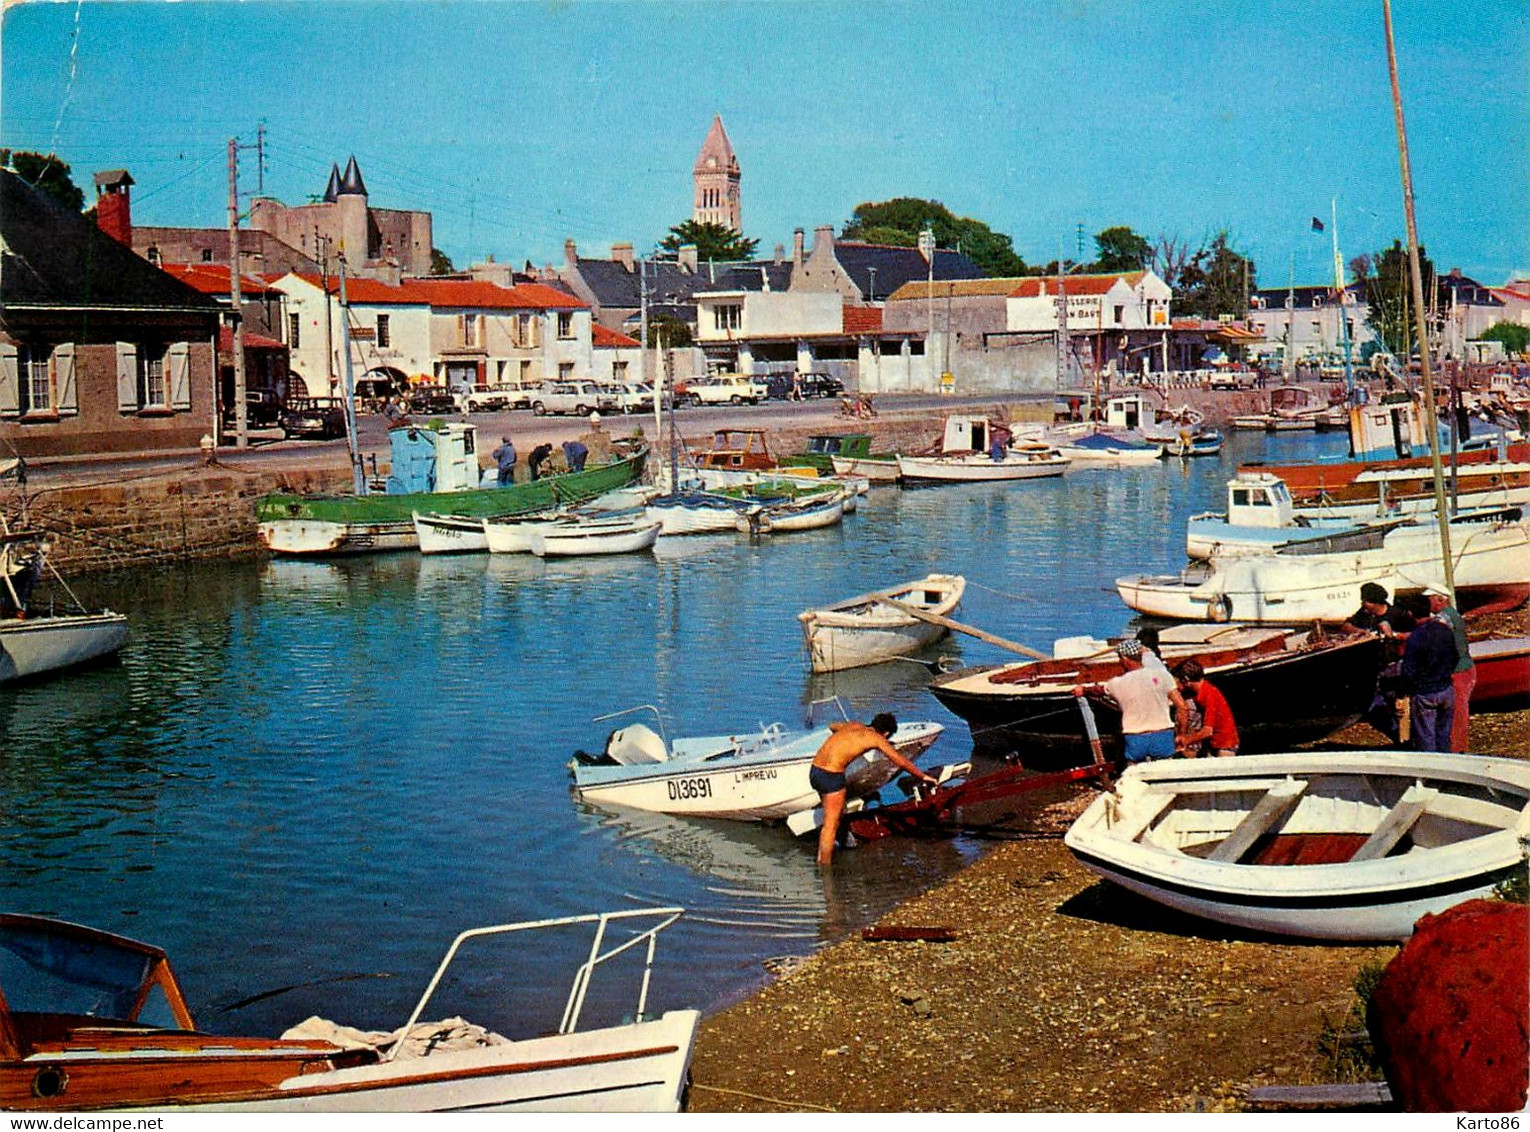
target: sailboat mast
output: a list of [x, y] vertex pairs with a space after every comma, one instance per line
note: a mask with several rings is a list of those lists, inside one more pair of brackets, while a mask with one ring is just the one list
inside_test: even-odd
[[1423, 285], [1416, 225], [1412, 177], [1397, 67], [1390, 0], [1383, 0], [1383, 6], [1389, 74], [1398, 140], [1413, 301], [1419, 346], [1425, 400], [1426, 428], [1429, 439], [1436, 511], [1440, 537], [1445, 585], [1455, 603], [1454, 564], [1450, 541], [1449, 518], [1446, 508], [1431, 359], [1427, 333]]

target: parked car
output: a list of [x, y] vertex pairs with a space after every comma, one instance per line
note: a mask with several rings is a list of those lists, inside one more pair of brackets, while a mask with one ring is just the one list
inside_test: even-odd
[[426, 385], [411, 386], [406, 395], [406, 401], [408, 412], [415, 415], [447, 415], [458, 411], [455, 399], [446, 386]]
[[465, 393], [459, 393], [456, 398], [457, 408], [466, 413], [503, 411], [531, 407], [531, 392], [521, 387], [507, 385], [477, 387]]
[[531, 409], [539, 416], [551, 413], [574, 414], [586, 416], [593, 411], [610, 412], [615, 410], [616, 402], [613, 393], [607, 388], [588, 380], [544, 382], [532, 395]]
[[293, 397], [289, 399], [280, 416], [280, 424], [285, 437], [317, 437], [321, 439], [330, 439], [345, 435], [346, 429], [346, 417], [343, 399], [334, 398]]
[[654, 407], [654, 391], [651, 385], [637, 382], [623, 382], [607, 386], [617, 410], [625, 414], [640, 412], [652, 412]]
[[[246, 419], [248, 428], [270, 428], [280, 424], [283, 407], [282, 397], [273, 389], [246, 390]], [[223, 411], [225, 425], [231, 428], [237, 425], [234, 404], [227, 404]]]
[[791, 399], [795, 385], [803, 398], [830, 398], [842, 395], [845, 387], [842, 381], [826, 373], [811, 372], [798, 375], [788, 374], [771, 374], [765, 379], [770, 399], [781, 400]]
[[757, 404], [768, 397], [769, 391], [764, 382], [747, 375], [737, 374], [720, 374], [689, 382], [684, 392], [685, 399], [693, 405], [745, 404]]

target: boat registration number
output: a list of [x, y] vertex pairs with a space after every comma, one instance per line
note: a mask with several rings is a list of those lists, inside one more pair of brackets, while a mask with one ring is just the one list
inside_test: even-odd
[[667, 783], [668, 795], [671, 800], [687, 800], [708, 797], [712, 796], [712, 788], [710, 780], [706, 778], [672, 780]]

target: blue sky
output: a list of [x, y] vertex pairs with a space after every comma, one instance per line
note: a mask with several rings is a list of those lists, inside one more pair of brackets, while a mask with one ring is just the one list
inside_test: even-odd
[[[1116, 223], [1197, 242], [1224, 226], [1256, 263], [1263, 286], [1322, 281], [1331, 273], [1328, 243], [1309, 228], [1337, 196], [1343, 255], [1378, 250], [1405, 233], [1380, 0], [1211, 4], [1173, 0], [1028, 0], [1022, 3], [707, 2], [250, 0], [244, 3], [23, 3], [6, 10], [0, 44], [0, 134], [6, 147], [58, 152], [89, 196], [93, 171], [126, 166], [135, 177], [134, 220], [145, 225], [226, 224], [226, 140], [266, 126], [265, 192], [293, 205], [323, 191], [330, 164], [356, 154], [375, 206], [432, 210], [437, 244], [460, 265], [492, 253], [500, 261], [557, 261], [568, 237], [591, 255], [622, 239], [649, 248], [689, 214], [692, 164], [714, 113], [721, 113], [742, 165], [743, 228], [766, 253], [797, 229], [845, 222], [858, 202], [902, 195], [934, 198], [1007, 234], [1030, 263], [1074, 254], [1079, 223], [1087, 236]], [[1530, 28], [1524, 0], [1398, 1], [1394, 14], [1421, 238], [1440, 267], [1459, 266], [1490, 285], [1530, 271]], [[241, 191], [257, 189], [253, 151], [242, 154]]]

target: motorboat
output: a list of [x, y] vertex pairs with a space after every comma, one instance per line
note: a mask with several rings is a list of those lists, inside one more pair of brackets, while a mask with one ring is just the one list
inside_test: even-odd
[[[1382, 663], [1383, 640], [1373, 635], [1334, 636], [1242, 625], [1184, 625], [1160, 631], [1160, 657], [1169, 668], [1192, 656], [1202, 664], [1208, 681], [1223, 693], [1237, 723], [1243, 752], [1284, 750], [1295, 744], [1318, 740], [1358, 720], [1371, 704]], [[1077, 684], [1100, 684], [1124, 671], [1111, 641], [1070, 639], [1057, 645], [1054, 658], [965, 668], [939, 675], [928, 689], [946, 708], [969, 723], [976, 749], [1046, 769], [1088, 761], [1092, 756], [1088, 733], [1071, 690]], [[1092, 701], [1106, 753], [1117, 758], [1121, 747], [1119, 709], [1107, 700]]]
[[[1394, 595], [1444, 584], [1437, 525], [1415, 521], [1284, 542], [1269, 553], [1222, 557], [1196, 562], [1178, 575], [1135, 575], [1118, 578], [1115, 585], [1124, 603], [1143, 614], [1177, 620], [1241, 621], [1268, 624], [1309, 624], [1315, 621], [1342, 622], [1359, 606], [1360, 585], [1376, 581]], [[1530, 526], [1518, 508], [1465, 512], [1449, 520], [1455, 592], [1469, 604], [1522, 597], [1530, 591]]]
[[831, 672], [872, 665], [908, 655], [945, 636], [949, 629], [934, 621], [889, 604], [892, 600], [930, 615], [949, 617], [958, 607], [967, 582], [960, 575], [932, 574], [886, 590], [862, 595], [799, 614], [813, 673]]
[[[0, 683], [40, 676], [107, 657], [121, 650], [130, 634], [126, 615], [109, 610], [87, 610], [47, 560], [49, 541], [45, 532], [28, 528], [13, 530], [0, 515]], [[37, 586], [48, 573], [66, 604], [39, 601]]]
[[1530, 764], [1514, 759], [1392, 750], [1277, 753], [1224, 759], [1162, 760], [1133, 766], [1119, 779], [1115, 791], [1098, 795], [1065, 835], [1065, 844], [1087, 869], [1135, 893], [1180, 911], [1246, 930], [1304, 938], [1351, 941], [1401, 940], [1410, 935], [1418, 918], [1491, 893], [1496, 885], [1523, 869], [1530, 840]]
[[601, 517], [575, 514], [541, 526], [530, 538], [530, 551], [538, 557], [573, 557], [632, 553], [652, 548], [663, 526], [659, 520], [647, 518], [643, 511], [639, 510], [622, 516]]
[[1192, 515], [1187, 524], [1186, 551], [1190, 559], [1206, 559], [1216, 555], [1227, 556], [1250, 553], [1268, 553], [1281, 545], [1317, 534], [1337, 534], [1355, 532], [1367, 525], [1367, 520], [1359, 517], [1297, 514], [1289, 490], [1283, 481], [1271, 473], [1243, 471], [1227, 482], [1227, 506], [1224, 512], [1206, 512]]
[[[700, 1014], [694, 1009], [648, 1014], [647, 999], [658, 934], [682, 916], [681, 908], [636, 909], [476, 928], [457, 934], [404, 1027], [373, 1044], [295, 1036], [273, 1039], [208, 1033], [197, 1029], [166, 954], [160, 948], [105, 931], [35, 915], [0, 914], [0, 1108], [44, 1113], [134, 1109], [331, 1112], [499, 1111], [679, 1111]], [[574, 976], [564, 1013], [520, 1040], [491, 1034], [462, 1048], [437, 1046], [438, 1023], [420, 1024], [421, 1017], [464, 945], [485, 937], [571, 929], [587, 930], [594, 938]], [[645, 950], [632, 1021], [601, 1028], [578, 1028], [596, 967], [627, 951], [639, 956]]]
[[[809, 782], [809, 769], [818, 750], [831, 733], [830, 726], [792, 733], [777, 722], [750, 733], [666, 740], [661, 720], [659, 733], [641, 722], [613, 730], [599, 756], [579, 751], [569, 764], [579, 800], [689, 816], [754, 821], [780, 820], [818, 805], [818, 795]], [[846, 769], [847, 791], [853, 798], [873, 795], [898, 774], [898, 767], [877, 750], [869, 750]], [[907, 759], [914, 760], [937, 740], [945, 728], [936, 722], [902, 722], [889, 741]], [[657, 710], [647, 706], [597, 718], [597, 722], [636, 711]]]
[[930, 456], [902, 455], [897, 457], [901, 482], [906, 485], [995, 482], [1008, 482], [1061, 476], [1072, 461], [1056, 449], [1044, 444], [1027, 445], [1005, 449], [999, 460], [984, 452]]

